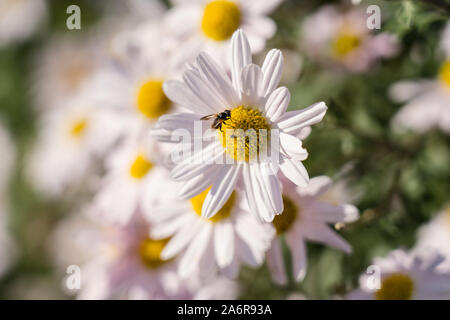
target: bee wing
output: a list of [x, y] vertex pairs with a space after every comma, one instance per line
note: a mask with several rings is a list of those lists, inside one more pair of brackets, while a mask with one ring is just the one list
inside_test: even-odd
[[217, 114], [212, 114], [205, 116], [199, 119], [202, 120], [207, 120], [217, 117]]

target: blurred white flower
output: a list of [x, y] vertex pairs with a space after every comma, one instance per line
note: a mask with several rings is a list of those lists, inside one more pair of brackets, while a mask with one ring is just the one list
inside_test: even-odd
[[[371, 300], [430, 300], [449, 299], [450, 295], [450, 277], [449, 273], [443, 273], [437, 270], [439, 266], [443, 261], [443, 257], [437, 253], [431, 254], [426, 258], [401, 250], [394, 250], [384, 258], [375, 258], [372, 265], [378, 267], [380, 273], [363, 274], [360, 278], [360, 288], [350, 293], [346, 299]], [[377, 276], [380, 276], [380, 286], [378, 290], [375, 286]]]
[[105, 52], [99, 49], [100, 44], [97, 38], [93, 37], [81, 37], [77, 35], [69, 35], [65, 34], [64, 36], [57, 36], [51, 39], [39, 53], [35, 56], [33, 61], [34, 67], [31, 82], [33, 97], [35, 101], [33, 103], [38, 109], [43, 110], [60, 107], [79, 94], [83, 87], [86, 81], [92, 77], [105, 60]]
[[360, 7], [348, 9], [343, 9], [338, 6], [332, 5], [327, 5], [322, 7], [319, 11], [306, 18], [302, 30], [302, 40], [307, 54], [314, 60], [318, 61], [326, 66], [330, 66], [339, 68], [343, 68], [353, 72], [358, 72], [365, 71], [381, 58], [386, 58], [394, 56], [398, 52], [399, 46], [397, 38], [393, 35], [386, 32], [375, 34], [367, 27], [366, 22], [368, 17], [365, 12], [365, 9]]
[[273, 224], [276, 230], [278, 237], [273, 240], [272, 245], [267, 254], [267, 262], [274, 281], [280, 284], [287, 284], [287, 278], [284, 263], [280, 236], [284, 236], [291, 253], [293, 266], [293, 273], [296, 281], [302, 281], [307, 271], [307, 262], [306, 241], [318, 242], [338, 249], [348, 253], [352, 252], [350, 245], [333, 231], [329, 224], [354, 222], [359, 216], [358, 209], [353, 205], [346, 203], [346, 197], [342, 197], [342, 185], [333, 183], [329, 177], [322, 176], [311, 179], [307, 187], [298, 188], [287, 180], [283, 180], [283, 194], [284, 210], [283, 214], [275, 217]]
[[[183, 72], [183, 81], [174, 80], [165, 82], [164, 91], [169, 98], [189, 110], [189, 112], [162, 116], [152, 132], [155, 137], [162, 141], [171, 141], [173, 132], [179, 129], [187, 130], [194, 139], [185, 143], [184, 148], [191, 147], [197, 138], [201, 140], [203, 147], [200, 151], [195, 149], [191, 155], [184, 158], [172, 169], [171, 176], [175, 181], [182, 181], [182, 187], [192, 196], [201, 192], [207, 187], [213, 185], [202, 206], [202, 217], [212, 218], [226, 202], [237, 185], [242, 186], [252, 212], [257, 213], [261, 220], [271, 222], [275, 215], [283, 213], [283, 204], [280, 184], [276, 175], [279, 169], [290, 179], [300, 186], [307, 184], [309, 176], [301, 161], [305, 160], [309, 154], [303, 149], [301, 140], [296, 137], [303, 129], [321, 121], [327, 110], [325, 103], [321, 102], [299, 111], [286, 112], [290, 99], [289, 89], [283, 87], [277, 88], [283, 70], [283, 60], [281, 52], [275, 49], [268, 53], [262, 67], [253, 64], [249, 43], [243, 31], [239, 30], [233, 35], [232, 44], [233, 65], [231, 77], [206, 53], [201, 53], [196, 60], [196, 65], [191, 65]], [[208, 115], [226, 113], [227, 109], [230, 115], [217, 130], [210, 130], [200, 137], [196, 137], [195, 123], [208, 121], [198, 121]], [[272, 146], [268, 135], [279, 132], [280, 147]], [[238, 137], [241, 139], [253, 131], [255, 139], [249, 139], [238, 148]], [[276, 166], [261, 150], [270, 150], [270, 154], [275, 156]]]
[[232, 278], [236, 277], [242, 263], [255, 267], [259, 266], [263, 263], [265, 254], [274, 235], [274, 231], [267, 225], [260, 222], [254, 215], [250, 214], [238, 191], [233, 192], [231, 196], [215, 216], [208, 219], [202, 218], [201, 214], [203, 203], [209, 191], [209, 187], [189, 201], [168, 202], [166, 206], [162, 206], [153, 214], [151, 219], [154, 225], [150, 232], [152, 238], [158, 239], [172, 237], [160, 255], [165, 259], [169, 259], [177, 255], [182, 255], [178, 267], [179, 275], [186, 278], [198, 271], [200, 275], [207, 277], [219, 270], [228, 277]]
[[166, 79], [176, 77], [181, 67], [193, 53], [189, 55], [189, 49], [178, 46], [175, 51], [173, 43], [162, 31], [156, 23], [150, 22], [124, 34], [120, 35], [120, 43], [116, 49], [121, 52], [120, 57], [115, 62], [104, 67], [88, 82], [87, 87], [92, 94], [93, 104], [101, 105], [120, 116], [123, 127], [128, 129], [121, 133], [127, 137], [138, 137], [143, 135], [156, 121], [162, 115], [176, 111], [177, 107], [166, 96], [163, 90], [163, 84]]
[[108, 156], [106, 160], [106, 176], [102, 179], [101, 184], [94, 200], [94, 204], [97, 208], [95, 212], [111, 223], [124, 225], [130, 221], [135, 213], [140, 212], [147, 214], [155, 210], [159, 202], [163, 202], [165, 197], [173, 196], [174, 192], [168, 176], [168, 172], [165, 166], [163, 153], [157, 142], [154, 141], [147, 135], [145, 139], [139, 138], [127, 139]]
[[31, 183], [40, 191], [51, 196], [57, 196], [73, 188], [77, 188], [82, 181], [87, 177], [87, 173], [93, 168], [94, 160], [104, 154], [112, 145], [120, 130], [120, 124], [113, 114], [106, 112], [104, 108], [91, 104], [91, 100], [84, 93], [69, 101], [60, 108], [50, 110], [41, 117], [38, 126], [38, 138], [27, 159], [27, 176]]
[[435, 79], [422, 79], [406, 81], [402, 81], [393, 85], [390, 90], [390, 95], [393, 100], [400, 103], [406, 103], [398, 112], [393, 119], [392, 124], [395, 129], [409, 129], [420, 133], [424, 133], [434, 128], [438, 128], [448, 134], [450, 133], [450, 49], [448, 43], [450, 40], [450, 22], [442, 38], [441, 43], [447, 58], [442, 65]]
[[217, 1], [213, 0], [171, 0], [176, 5], [168, 12], [164, 26], [169, 33], [174, 35], [182, 41], [197, 47], [199, 51], [205, 51], [213, 56], [222, 63], [229, 63], [229, 51], [230, 41], [234, 32], [239, 28], [243, 30], [248, 37], [251, 47], [253, 53], [257, 53], [263, 50], [267, 39], [271, 38], [275, 34], [276, 28], [275, 24], [267, 15], [274, 11], [283, 0], [221, 0]]
[[437, 251], [445, 257], [445, 261], [438, 267], [450, 272], [450, 206], [448, 206], [440, 212], [429, 222], [419, 229], [418, 238], [414, 251], [418, 254], [428, 255], [430, 251]]
[[161, 259], [161, 252], [165, 247], [169, 239], [155, 240], [148, 236], [149, 225], [139, 215], [135, 215], [132, 222], [124, 228], [119, 228], [103, 226], [99, 226], [97, 232], [89, 232], [82, 236], [84, 230], [80, 230], [80, 245], [92, 253], [92, 259], [82, 267], [82, 284], [77, 299], [192, 299], [198, 297], [208, 299], [235, 298], [237, 293], [235, 285], [231, 282], [224, 279], [213, 279], [211, 283], [206, 283], [207, 287], [203, 287], [204, 283], [193, 277], [188, 280], [180, 279], [176, 271], [177, 259], [165, 260]]
[[0, 47], [4, 47], [13, 43], [22, 41], [27, 39], [36, 31], [47, 16], [47, 5], [45, 0], [0, 0]]

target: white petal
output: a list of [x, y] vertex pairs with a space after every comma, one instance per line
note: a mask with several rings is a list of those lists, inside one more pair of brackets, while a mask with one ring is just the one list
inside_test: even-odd
[[290, 248], [292, 258], [293, 262], [293, 268], [294, 278], [298, 281], [302, 281], [305, 277], [307, 265], [307, 261], [306, 248], [305, 243], [300, 233], [295, 232], [291, 232], [287, 234], [286, 239], [287, 243]]
[[292, 159], [284, 158], [280, 164], [280, 168], [283, 174], [294, 183], [298, 186], [303, 187], [307, 185], [309, 180], [309, 176], [307, 171], [301, 161], [294, 160]]
[[243, 68], [248, 65], [252, 63], [252, 56], [250, 46], [246, 36], [245, 35], [242, 30], [239, 29], [233, 34], [231, 42], [232, 44], [232, 81], [236, 91], [239, 93], [242, 92], [242, 87], [241, 76]]
[[326, 104], [324, 102], [320, 102], [298, 111], [286, 112], [278, 124], [279, 128], [283, 130], [287, 133], [292, 133], [317, 123], [321, 121], [325, 115], [327, 108]]
[[331, 178], [327, 176], [318, 176], [313, 178], [312, 177], [307, 186], [298, 189], [299, 194], [302, 196], [314, 196], [316, 197], [321, 195], [328, 191], [332, 186], [333, 182]]
[[243, 181], [246, 198], [251, 211], [254, 215], [258, 216], [261, 221], [270, 221], [273, 219], [273, 215], [271, 214], [271, 210], [269, 210], [262, 200], [260, 191], [259, 184], [253, 185], [253, 179], [250, 170], [252, 169], [248, 163], [243, 163]]
[[280, 81], [282, 76], [283, 66], [283, 56], [281, 51], [277, 49], [272, 49], [267, 55], [263, 64], [262, 69], [264, 76], [263, 84], [264, 88], [264, 96], [266, 97], [272, 93], [278, 85]]
[[284, 209], [280, 182], [275, 172], [271, 168], [269, 163], [261, 163], [259, 172], [261, 179], [262, 185], [266, 191], [267, 198], [268, 198], [274, 211], [278, 214], [282, 213]]
[[231, 264], [234, 254], [234, 245], [235, 247], [234, 238], [234, 232], [232, 224], [229, 222], [222, 223], [216, 223], [214, 226], [214, 246], [216, 259], [218, 264], [221, 269]]
[[245, 67], [242, 71], [242, 88], [243, 100], [248, 104], [252, 106], [259, 106], [264, 96], [263, 91], [263, 75], [262, 71], [260, 67], [254, 64], [250, 64]]
[[216, 64], [208, 54], [204, 53], [200, 53], [197, 59], [197, 63], [198, 63], [207, 81], [215, 88], [217, 93], [229, 104], [229, 107], [237, 106], [239, 99], [228, 78], [225, 73], [220, 66]]
[[215, 166], [206, 171], [205, 173], [183, 182], [181, 186], [177, 191], [177, 196], [181, 199], [189, 199], [202, 192], [212, 185], [216, 179], [220, 171], [220, 166]]
[[193, 238], [199, 231], [203, 227], [204, 223], [199, 219], [194, 219], [188, 228], [184, 228], [174, 235], [166, 245], [161, 253], [161, 258], [164, 260], [170, 259], [174, 257], [179, 253], [190, 243]]
[[192, 92], [183, 82], [174, 80], [170, 80], [165, 82], [164, 81], [163, 90], [167, 97], [176, 103], [188, 109], [194, 113], [207, 114], [216, 112], [206, 103], [201, 100], [195, 95]]
[[186, 278], [190, 276], [196, 270], [196, 266], [198, 266], [203, 255], [211, 240], [212, 242], [211, 235], [213, 226], [209, 223], [204, 223], [201, 229], [194, 239], [190, 244], [186, 252], [182, 258], [180, 262], [178, 270], [181, 277]]
[[232, 165], [225, 165], [219, 173], [216, 181], [213, 185], [211, 189], [205, 199], [202, 209], [202, 217], [208, 219], [215, 215], [223, 206], [229, 198], [234, 189], [239, 176], [240, 166]]
[[280, 144], [283, 151], [283, 152], [291, 158], [295, 160], [303, 161], [303, 160], [307, 159], [308, 155], [308, 154], [307, 150], [302, 147], [302, 143], [301, 140], [291, 135], [287, 134], [283, 132], [280, 132]]
[[289, 91], [286, 87], [281, 87], [271, 93], [266, 103], [265, 108], [265, 112], [267, 117], [273, 122], [277, 122], [280, 118], [280, 117], [284, 115], [289, 105], [291, 96]]
[[268, 198], [267, 193], [261, 182], [259, 171], [259, 165], [255, 162], [250, 168], [251, 185], [253, 188], [258, 211], [257, 212], [258, 216], [265, 222], [272, 222], [274, 218], [277, 213], [272, 206]]
[[287, 279], [283, 257], [282, 249], [280, 240], [277, 238], [273, 240], [271, 248], [267, 251], [267, 265], [271, 272], [272, 278], [277, 284], [283, 285], [287, 283]]
[[305, 236], [310, 240], [325, 244], [343, 251], [350, 254], [352, 250], [350, 245], [342, 238], [338, 234], [332, 230], [326, 225], [320, 224], [316, 225], [316, 224], [309, 227], [310, 228], [305, 228]]
[[183, 74], [183, 79], [186, 84], [195, 95], [205, 104], [209, 105], [211, 109], [213, 109], [215, 113], [220, 112], [227, 109], [227, 105], [225, 101], [220, 97], [216, 95], [212, 89], [210, 84], [207, 83], [197, 71], [193, 70], [185, 70]]

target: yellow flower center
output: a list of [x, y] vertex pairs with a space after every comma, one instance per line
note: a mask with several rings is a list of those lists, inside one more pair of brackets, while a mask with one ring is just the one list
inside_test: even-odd
[[221, 128], [219, 131], [222, 144], [229, 156], [239, 161], [248, 161], [254, 158], [260, 154], [260, 152], [267, 151], [270, 134], [270, 127], [266, 119], [259, 110], [254, 109], [243, 106], [239, 106], [232, 110], [231, 111], [230, 119], [224, 121]]
[[144, 177], [153, 166], [153, 165], [146, 157], [142, 155], [138, 155], [132, 164], [130, 168], [130, 174], [133, 178], [138, 179], [140, 179]]
[[450, 60], [447, 60], [442, 66], [439, 73], [439, 77], [443, 84], [449, 87], [450, 87]]
[[[232, 192], [231, 196], [220, 210], [212, 217], [208, 219], [210, 221], [214, 223], [218, 222], [229, 217], [235, 204], [236, 198], [235, 192]], [[209, 188], [204, 191], [191, 199], [192, 206], [195, 213], [201, 217], [202, 209], [203, 204], [206, 197], [211, 188]]]
[[70, 128], [69, 133], [70, 131], [70, 135], [75, 138], [80, 138], [85, 132], [88, 125], [88, 120], [84, 118], [83, 118], [74, 122]]
[[375, 299], [380, 300], [410, 300], [412, 297], [414, 286], [413, 280], [409, 275], [401, 273], [394, 273], [383, 279], [381, 284], [381, 288], [375, 292]]
[[212, 1], [205, 6], [205, 7], [201, 24], [202, 29], [205, 35], [210, 38], [217, 41], [222, 41], [231, 37], [234, 32], [239, 28], [241, 21], [241, 12], [238, 6], [233, 1]]
[[156, 119], [170, 110], [171, 106], [171, 102], [166, 96], [163, 91], [163, 82], [158, 80], [151, 80], [142, 84], [138, 92], [137, 97], [137, 107], [139, 111], [149, 119]]
[[170, 239], [169, 238], [160, 240], [153, 240], [149, 238], [145, 238], [142, 242], [139, 247], [139, 255], [143, 264], [147, 267], [151, 269], [155, 269], [159, 267], [170, 260], [162, 260], [160, 256], [165, 246]]
[[281, 215], [276, 215], [273, 221], [273, 226], [274, 224], [278, 236], [288, 231], [291, 228], [294, 222], [298, 218], [299, 210], [297, 206], [289, 197], [283, 196], [284, 211]]
[[342, 58], [360, 46], [361, 42], [361, 38], [357, 36], [352, 34], [346, 33], [341, 33], [335, 40], [332, 44], [332, 50], [334, 55], [338, 58]]

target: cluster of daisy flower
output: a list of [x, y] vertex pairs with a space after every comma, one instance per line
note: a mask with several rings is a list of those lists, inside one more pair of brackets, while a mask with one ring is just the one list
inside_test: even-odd
[[[295, 82], [303, 62], [291, 52], [267, 48], [266, 42], [276, 34], [276, 23], [269, 17], [284, 0], [172, 0], [170, 10], [157, 0], [132, 0], [107, 9], [107, 17], [87, 33], [54, 37], [36, 58], [31, 94], [38, 115], [37, 136], [31, 151], [25, 155], [24, 173], [31, 185], [46, 198], [79, 198], [77, 208], [58, 224], [49, 240], [56, 267], [63, 275], [69, 265], [81, 266], [81, 286], [76, 288], [64, 285], [67, 292], [81, 299], [235, 299], [239, 297], [238, 276], [243, 266], [256, 268], [266, 264], [275, 285], [286, 285], [292, 280], [301, 283], [308, 271], [308, 242], [318, 243], [351, 254], [352, 246], [339, 234], [339, 230], [359, 219], [359, 210], [353, 203], [358, 200], [345, 178], [332, 178], [324, 175], [311, 177], [303, 163], [309, 156], [303, 142], [325, 117], [328, 107], [321, 100], [307, 107], [292, 105], [290, 89], [281, 85]], [[420, 231], [420, 242], [409, 252], [399, 249], [373, 262], [380, 270], [379, 287], [373, 287], [367, 273], [361, 276], [359, 289], [346, 295], [350, 299], [450, 299], [450, 213], [446, 210]], [[326, 5], [303, 21], [301, 43], [308, 59], [337, 73], [362, 73], [399, 53], [401, 43], [393, 34], [367, 29], [365, 7]], [[442, 35], [442, 49], [447, 58], [435, 80], [403, 81], [393, 85], [390, 94], [397, 101], [407, 103], [392, 120], [394, 128], [412, 129], [422, 133], [436, 126], [450, 133], [450, 24]], [[27, 38], [46, 16], [46, 2], [38, 0], [15, 2], [0, 0], [0, 46]], [[13, 147], [8, 136], [0, 126], [0, 145], [6, 155], [0, 168], [0, 190], [6, 183], [13, 161]], [[3, 230], [6, 204], [0, 191], [0, 271], [6, 269], [11, 241]], [[32, 11], [33, 20], [20, 18]], [[264, 51], [266, 56], [256, 63]]]

